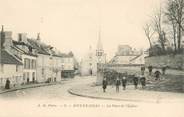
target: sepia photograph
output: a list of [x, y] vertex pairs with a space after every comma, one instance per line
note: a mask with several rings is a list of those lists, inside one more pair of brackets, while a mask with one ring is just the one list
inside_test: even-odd
[[183, 117], [184, 115], [184, 17], [184, 0], [0, 0], [0, 100], [0, 117]]

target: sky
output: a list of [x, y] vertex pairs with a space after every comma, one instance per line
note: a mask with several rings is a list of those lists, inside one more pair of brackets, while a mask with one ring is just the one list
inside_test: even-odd
[[29, 38], [30, 37], [36, 38], [37, 33], [40, 33], [41, 41], [42, 41], [55, 47], [62, 52], [67, 52], [72, 51], [78, 59], [83, 58], [88, 51], [90, 45], [95, 50], [97, 45], [99, 28], [101, 31], [101, 40], [103, 44], [103, 47], [108, 58], [112, 58], [115, 53], [119, 44], [123, 45], [127, 44], [135, 48], [148, 48], [149, 44], [144, 34], [143, 28], [144, 24], [148, 21], [155, 8], [159, 6], [161, 0], [1, 0], [0, 9], [0, 25], [4, 25], [5, 30], [9, 31], [13, 31], [13, 39], [17, 40], [17, 33], [27, 33]]

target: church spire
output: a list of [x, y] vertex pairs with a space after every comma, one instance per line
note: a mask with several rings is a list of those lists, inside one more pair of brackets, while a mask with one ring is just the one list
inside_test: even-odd
[[103, 46], [101, 40], [101, 26], [99, 26], [98, 36], [98, 40], [97, 44], [96, 53], [97, 56], [102, 56], [104, 53]]
[[97, 50], [99, 51], [103, 51], [103, 46], [101, 41], [101, 37], [100, 39], [99, 37], [97, 45]]
[[103, 46], [101, 40], [101, 23], [99, 26], [98, 36], [97, 49], [97, 50], [102, 51], [103, 51]]

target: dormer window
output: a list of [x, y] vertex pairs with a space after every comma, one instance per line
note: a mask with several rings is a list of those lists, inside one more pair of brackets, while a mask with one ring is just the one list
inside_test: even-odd
[[32, 53], [32, 47], [29, 46], [28, 48], [30, 53]]

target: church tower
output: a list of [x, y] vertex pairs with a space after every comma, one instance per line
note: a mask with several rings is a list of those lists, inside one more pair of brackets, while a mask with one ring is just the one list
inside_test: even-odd
[[105, 63], [105, 56], [102, 43], [101, 40], [101, 30], [99, 30], [98, 37], [98, 39], [96, 51], [97, 63]]

